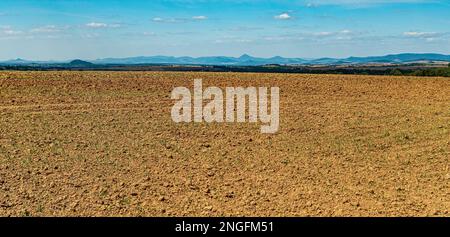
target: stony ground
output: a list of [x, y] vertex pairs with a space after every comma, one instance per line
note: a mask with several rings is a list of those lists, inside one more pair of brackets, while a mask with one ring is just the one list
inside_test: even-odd
[[[450, 80], [445, 78], [386, 77], [376, 76], [213, 73], [136, 72], [0, 72], [0, 216], [450, 216]], [[205, 123], [175, 124], [170, 117], [170, 109], [174, 102], [170, 98], [170, 91], [177, 86], [193, 87], [193, 78], [202, 78], [205, 86], [280, 86], [281, 129], [277, 134], [268, 135], [259, 133], [260, 124], [209, 124]]]

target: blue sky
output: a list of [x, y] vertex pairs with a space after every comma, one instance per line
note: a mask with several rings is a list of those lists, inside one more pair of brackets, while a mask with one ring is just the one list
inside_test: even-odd
[[254, 56], [265, 57], [279, 56], [308, 58], [361, 56], [408, 52], [428, 52], [450, 54], [450, 0], [281, 0], [277, 1], [261, 0], [152, 0], [14, 0], [0, 0], [0, 60], [19, 58], [38, 60], [92, 59], [110, 57], [123, 57], [149, 55], [192, 56], [212, 56], [216, 55], [237, 56], [246, 53]]

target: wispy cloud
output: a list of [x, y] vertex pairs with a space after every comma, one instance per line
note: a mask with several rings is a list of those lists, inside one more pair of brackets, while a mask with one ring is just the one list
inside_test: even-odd
[[148, 31], [141, 32], [137, 31], [126, 31], [128, 32], [123, 32], [119, 34], [121, 37], [126, 38], [137, 38], [142, 39], [144, 37], [155, 37], [159, 36], [159, 34], [154, 32]]
[[163, 22], [164, 20], [165, 19], [158, 17], [156, 17], [152, 19], [152, 21], [157, 22]]
[[317, 38], [334, 37], [338, 37], [338, 39], [343, 39], [344, 37], [345, 36], [350, 37], [353, 33], [352, 31], [348, 30], [342, 30], [340, 31], [336, 31], [328, 32], [330, 31], [315, 32], [303, 34], [305, 36], [313, 36]]
[[291, 16], [287, 13], [282, 13], [282, 14], [274, 16], [275, 19], [280, 20], [287, 20], [291, 19]]
[[110, 24], [99, 22], [91, 22], [86, 24], [86, 27], [97, 29], [106, 28], [118, 28], [122, 26], [119, 24]]
[[3, 36], [9, 36], [7, 37], [22, 35], [24, 32], [20, 30], [16, 30], [11, 27], [12, 26], [6, 25], [2, 25], [4, 26], [0, 26], [0, 35]]
[[152, 19], [153, 22], [162, 23], [182, 23], [187, 21], [187, 19], [183, 18], [166, 18], [156, 17]]
[[61, 32], [62, 30], [63, 29], [54, 25], [48, 25], [46, 26], [38, 27], [30, 30], [31, 33], [52, 33]]
[[203, 21], [208, 19], [208, 17], [203, 15], [197, 15], [199, 16], [194, 16], [190, 18], [168, 18], [156, 17], [152, 18], [153, 23], [154, 22], [161, 23], [184, 23], [196, 21]]
[[192, 19], [195, 20], [206, 20], [209, 18], [206, 16], [201, 15], [199, 16], [193, 16]]
[[442, 38], [448, 35], [448, 33], [438, 32], [425, 32], [413, 31], [403, 32], [403, 37], [419, 39], [425, 40], [429, 42], [437, 40]]
[[23, 33], [24, 32], [15, 30], [9, 29], [5, 30], [3, 32], [5, 35], [12, 36], [23, 34]]
[[108, 25], [105, 23], [93, 22], [89, 22], [91, 23], [87, 23], [86, 26], [90, 28], [106, 28]]
[[403, 35], [408, 37], [421, 38], [426, 38], [439, 36], [439, 33], [433, 32], [422, 32], [411, 31], [407, 32], [404, 32]]
[[85, 34], [81, 34], [80, 37], [86, 39], [99, 38], [100, 36], [100, 34], [96, 33], [83, 33]]
[[25, 30], [19, 30], [14, 28], [10, 26], [0, 26], [0, 34], [3, 38], [12, 39], [34, 39], [38, 38], [43, 39], [57, 39], [65, 37], [70, 37], [73, 35], [71, 34], [63, 32], [71, 27], [65, 26], [45, 25], [47, 26], [43, 26]]
[[237, 36], [229, 35], [228, 36], [224, 36], [220, 38], [215, 40], [214, 43], [217, 44], [221, 44], [238, 43], [249, 43], [254, 42], [254, 39], [245, 38]]

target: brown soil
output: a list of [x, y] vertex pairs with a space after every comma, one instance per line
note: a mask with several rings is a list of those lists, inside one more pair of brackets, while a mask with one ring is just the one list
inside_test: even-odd
[[[450, 80], [445, 78], [386, 77], [378, 76], [212, 73], [139, 72], [0, 72], [0, 216], [434, 216], [450, 216]], [[178, 85], [193, 88], [193, 78], [202, 78], [204, 86], [280, 86], [281, 127], [278, 133], [270, 135], [259, 133], [260, 124], [238, 123], [209, 124], [205, 123], [175, 124], [170, 118], [170, 109], [174, 102], [170, 98], [170, 91]]]

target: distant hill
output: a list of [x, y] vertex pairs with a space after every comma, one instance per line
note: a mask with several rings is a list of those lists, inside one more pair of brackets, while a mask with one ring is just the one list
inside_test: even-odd
[[32, 61], [19, 58], [16, 59], [4, 61], [0, 61], [0, 65], [8, 65], [15, 66], [13, 65], [21, 66], [40, 65], [58, 64], [62, 63], [66, 63], [68, 62], [56, 61]]
[[251, 66], [271, 64], [290, 65], [327, 65], [356, 64], [379, 63], [390, 63], [394, 64], [403, 63], [409, 63], [423, 61], [433, 62], [438, 61], [443, 61], [450, 62], [450, 55], [434, 54], [410, 54], [399, 54], [382, 56], [362, 57], [352, 57], [340, 59], [336, 58], [302, 59], [304, 58], [286, 58], [278, 56], [270, 58], [258, 58], [245, 54], [239, 57], [227, 57], [223, 56], [209, 57], [200, 57], [196, 58], [190, 57], [146, 56], [126, 58], [107, 58], [90, 61], [95, 64], [189, 64], [212, 65], [234, 65]]
[[33, 62], [29, 61], [19, 58], [15, 59], [2, 62], [0, 62], [1, 64], [16, 65], [20, 65], [29, 64]]
[[337, 58], [320, 58], [316, 59], [288, 58], [277, 56], [269, 58], [261, 58], [255, 57], [245, 54], [239, 57], [214, 56], [206, 57], [190, 57], [186, 56], [182, 57], [164, 56], [144, 56], [124, 58], [106, 58], [88, 61], [77, 59], [69, 62], [43, 61], [28, 61], [20, 58], [12, 60], [0, 62], [0, 65], [15, 65], [28, 66], [51, 65], [57, 65], [75, 67], [91, 67], [95, 65], [132, 65], [155, 64], [194, 65], [238, 66], [283, 65], [350, 65], [373, 64], [406, 64], [415, 63], [450, 62], [450, 55], [436, 54], [424, 54], [407, 53], [403, 54], [396, 54], [381, 56], [359, 57]]
[[76, 60], [72, 60], [74, 61], [69, 62], [69, 66], [76, 67], [90, 67], [96, 65], [90, 62], [85, 61], [77, 59]]
[[270, 64], [302, 64], [307, 63], [307, 60], [302, 59], [298, 58], [284, 58], [279, 56], [270, 58], [258, 58], [245, 54], [239, 57], [214, 56], [206, 57], [200, 57], [196, 58], [192, 57], [177, 57], [161, 56], [157, 56], [122, 58], [108, 58], [95, 60], [90, 62], [97, 64], [127, 64], [125, 65], [134, 64], [182, 64], [211, 65], [233, 65], [252, 66]]

